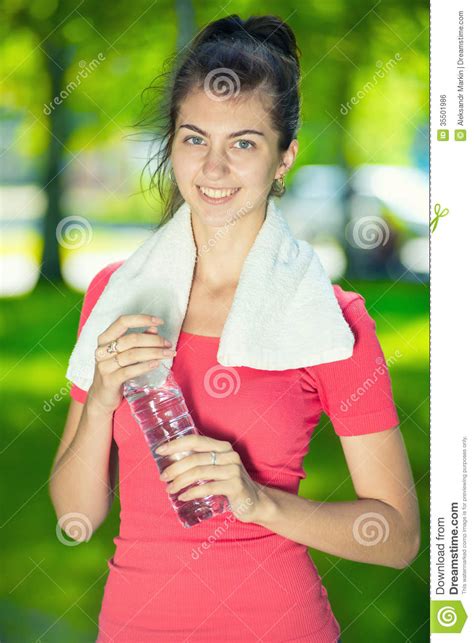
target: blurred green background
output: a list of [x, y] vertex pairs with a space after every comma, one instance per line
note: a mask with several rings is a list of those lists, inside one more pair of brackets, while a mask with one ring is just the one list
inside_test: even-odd
[[[47, 480], [62, 432], [69, 400], [66, 365], [75, 340], [83, 293], [93, 275], [108, 263], [128, 256], [160, 218], [160, 202], [141, 189], [140, 178], [149, 146], [132, 128], [142, 110], [142, 93], [176, 49], [186, 45], [200, 26], [234, 12], [245, 18], [252, 16], [256, 4], [240, 0], [219, 4], [191, 0], [107, 3], [5, 0], [6, 17], [2, 25], [1, 159], [2, 291], [2, 393], [4, 418], [2, 532], [3, 562], [0, 637], [2, 641], [94, 641], [103, 588], [119, 520], [119, 504], [89, 542], [68, 548], [56, 537], [56, 518], [48, 496]], [[429, 65], [429, 3], [412, 1], [386, 2], [336, 0], [317, 2], [261, 2], [257, 14], [276, 14], [294, 29], [302, 54], [302, 122], [299, 157], [287, 180], [288, 192], [279, 203], [294, 231], [314, 244], [334, 282], [364, 295], [387, 360], [399, 352], [390, 369], [394, 395], [418, 491], [422, 522], [422, 542], [419, 555], [411, 567], [400, 570], [351, 562], [316, 551], [311, 552], [327, 590], [346, 643], [374, 640], [395, 641], [428, 641], [429, 408], [428, 151]], [[305, 467], [308, 475], [301, 485], [300, 494], [314, 499], [345, 500], [355, 497], [339, 441], [326, 416], [315, 430]]]

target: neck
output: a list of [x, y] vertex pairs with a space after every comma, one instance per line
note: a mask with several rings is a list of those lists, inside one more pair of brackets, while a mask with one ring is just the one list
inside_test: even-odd
[[238, 283], [243, 264], [252, 246], [265, 219], [266, 209], [265, 202], [262, 207], [238, 218], [230, 224], [218, 227], [208, 225], [198, 216], [190, 212], [194, 238], [196, 246], [197, 258], [194, 276], [198, 280], [203, 282], [210, 288], [217, 290], [235, 287]]

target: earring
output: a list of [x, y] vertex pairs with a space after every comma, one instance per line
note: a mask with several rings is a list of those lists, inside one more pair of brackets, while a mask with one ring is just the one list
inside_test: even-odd
[[279, 178], [274, 180], [273, 183], [273, 187], [275, 191], [276, 194], [283, 194], [285, 191], [285, 174], [282, 174]]

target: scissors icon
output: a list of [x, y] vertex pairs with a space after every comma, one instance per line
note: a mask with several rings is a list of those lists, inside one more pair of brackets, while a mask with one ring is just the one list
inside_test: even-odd
[[438, 224], [439, 219], [446, 216], [449, 212], [449, 209], [445, 208], [441, 211], [441, 206], [438, 202], [434, 207], [434, 212], [436, 216], [434, 217], [430, 223], [429, 227], [431, 228], [431, 231], [433, 234]]

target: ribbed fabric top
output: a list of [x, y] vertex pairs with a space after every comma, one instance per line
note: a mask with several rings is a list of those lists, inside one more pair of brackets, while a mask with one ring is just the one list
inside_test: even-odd
[[[325, 589], [307, 548], [254, 523], [242, 523], [229, 511], [188, 529], [183, 527], [172, 508], [157, 467], [125, 399], [114, 413], [113, 436], [119, 451], [120, 533], [113, 539], [117, 549], [108, 561], [109, 573], [100, 612], [98, 642], [240, 641], [330, 643], [337, 641], [340, 631]], [[257, 481], [297, 495], [300, 480], [306, 476], [302, 463], [315, 427], [324, 411], [330, 418], [337, 435], [352, 436], [386, 430], [399, 424], [386, 362], [376, 334], [375, 323], [368, 313], [362, 295], [333, 286], [339, 305], [356, 338], [352, 358], [306, 368], [274, 371], [222, 366], [216, 360], [219, 338], [181, 332], [172, 369], [199, 432], [233, 444], [250, 476]], [[85, 295], [79, 326], [79, 333], [113, 271], [122, 263], [117, 261], [100, 271], [93, 279]], [[70, 396], [84, 404], [87, 393], [73, 384]]]

